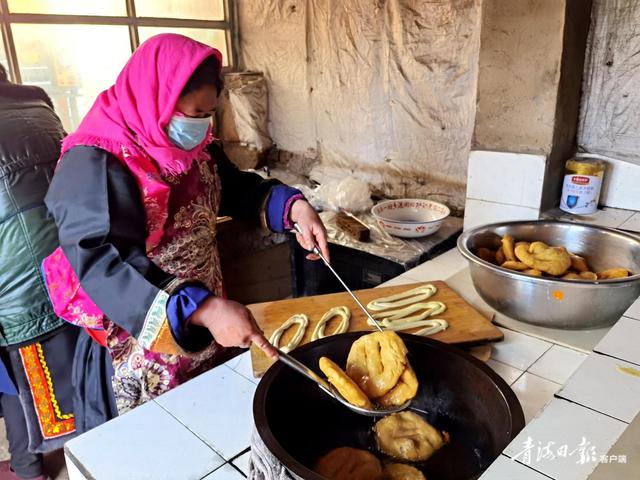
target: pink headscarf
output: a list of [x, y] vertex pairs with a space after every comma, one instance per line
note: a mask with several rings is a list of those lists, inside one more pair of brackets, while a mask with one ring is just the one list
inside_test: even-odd
[[145, 41], [133, 54], [119, 75], [114, 85], [100, 94], [76, 131], [63, 141], [62, 154], [76, 145], [98, 146], [120, 157], [123, 146], [136, 156], [145, 154], [153, 160], [161, 173], [173, 175], [185, 172], [208, 143], [205, 139], [199, 146], [189, 151], [181, 150], [169, 140], [164, 130], [173, 114], [181, 92], [196, 68], [209, 56], [215, 55], [222, 65], [222, 54], [218, 50], [184, 36], [176, 34], [160, 34]]
[[[146, 41], [134, 53], [118, 77], [114, 86], [101, 93], [77, 130], [63, 141], [62, 154], [77, 145], [95, 146], [110, 152], [130, 170], [139, 186], [146, 215], [147, 238], [146, 243], [147, 251], [152, 251], [163, 237], [171, 188], [160, 175], [174, 175], [188, 171], [194, 160], [206, 160], [210, 158], [206, 147], [212, 140], [211, 134], [197, 147], [187, 152], [173, 145], [163, 130], [173, 113], [181, 92], [194, 71], [208, 56], [215, 55], [222, 64], [222, 56], [219, 51], [184, 36], [173, 34], [160, 34]], [[90, 329], [102, 330], [104, 315], [84, 291], [64, 252], [59, 247], [43, 261], [43, 271], [50, 298], [56, 314], [71, 323]]]

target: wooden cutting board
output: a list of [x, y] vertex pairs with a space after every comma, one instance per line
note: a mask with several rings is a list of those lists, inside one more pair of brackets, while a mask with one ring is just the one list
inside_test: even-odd
[[[305, 313], [309, 318], [309, 325], [300, 345], [308, 343], [318, 321], [331, 308], [344, 305], [350, 309], [351, 315], [349, 331], [371, 331], [376, 329], [366, 324], [366, 317], [347, 292], [333, 294], [307, 297], [255, 304], [248, 306], [267, 339], [283, 323], [295, 313]], [[443, 281], [429, 282], [439, 290], [427, 301], [442, 301], [447, 307], [447, 311], [435, 317], [445, 319], [449, 324], [449, 328], [430, 337], [446, 343], [471, 345], [492, 341], [497, 341], [503, 338], [502, 332], [488, 319], [470, 305]], [[426, 283], [413, 284], [356, 291], [356, 295], [364, 305], [375, 299], [401, 293]], [[261, 377], [273, 362], [258, 347], [252, 346], [251, 353], [254, 377]], [[280, 345], [286, 345], [298, 327], [294, 325], [282, 336]], [[333, 318], [326, 327], [325, 332], [330, 335], [339, 319]]]

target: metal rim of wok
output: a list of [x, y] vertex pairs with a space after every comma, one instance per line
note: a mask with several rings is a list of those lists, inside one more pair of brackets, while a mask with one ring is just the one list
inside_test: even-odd
[[[499, 400], [509, 413], [506, 419], [510, 426], [509, 431], [506, 435], [509, 440], [497, 451], [497, 456], [517, 435], [524, 428], [525, 422], [522, 408], [515, 394], [504, 380], [487, 365], [459, 348], [431, 339], [400, 332], [400, 336], [409, 343], [422, 343], [426, 348], [435, 350], [435, 354], [445, 354], [444, 357], [452, 355], [459, 357], [466, 369], [479, 371], [480, 375], [488, 377], [487, 381], [499, 394]], [[266, 407], [268, 394], [271, 386], [281, 373], [290, 370], [284, 365], [277, 361], [269, 369], [261, 380], [254, 395], [253, 412], [256, 429], [262, 440], [268, 449], [288, 470], [301, 478], [312, 480], [326, 480], [326, 478], [316, 473], [293, 456], [280, 443], [271, 429]], [[319, 350], [324, 355], [331, 357], [332, 352], [331, 344], [339, 337], [345, 338], [352, 337], [351, 343], [361, 336], [372, 332], [350, 332], [314, 341], [301, 347], [290, 353], [298, 357], [312, 350]], [[411, 359], [413, 355], [410, 347], [409, 353]], [[295, 394], [295, 389], [291, 388], [292, 394]], [[308, 415], [314, 415], [311, 410]]]

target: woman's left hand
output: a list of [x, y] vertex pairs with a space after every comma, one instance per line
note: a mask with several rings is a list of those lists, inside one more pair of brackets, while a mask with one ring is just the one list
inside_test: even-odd
[[[328, 247], [326, 230], [321, 220], [316, 212], [310, 204], [305, 200], [300, 199], [294, 202], [291, 208], [290, 215], [290, 220], [300, 226], [302, 234], [296, 232], [297, 240], [304, 249], [311, 251], [316, 244], [328, 262], [330, 259]], [[318, 256], [313, 254], [309, 254], [306, 259], [315, 260], [319, 260]]]

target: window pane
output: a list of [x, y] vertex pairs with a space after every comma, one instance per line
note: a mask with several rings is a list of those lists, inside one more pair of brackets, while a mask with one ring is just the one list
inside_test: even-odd
[[15, 13], [59, 14], [72, 15], [96, 15], [119, 16], [126, 16], [126, 0], [8, 0], [9, 11]]
[[10, 78], [9, 67], [9, 65], [4, 47], [4, 43], [2, 41], [2, 37], [0, 34], [0, 64], [3, 66], [7, 73], [8, 78]]
[[185, 0], [181, 1], [171, 0], [135, 0], [136, 15], [140, 17], [155, 17], [185, 19], [220, 20], [224, 20], [224, 0]]
[[175, 33], [187, 36], [193, 39], [216, 48], [222, 52], [223, 56], [223, 66], [229, 65], [226, 38], [226, 34], [224, 30], [207, 29], [197, 28], [180, 28], [158, 27], [139, 27], [139, 33], [140, 43], [153, 36], [162, 33]]
[[40, 85], [51, 97], [58, 113], [68, 131], [75, 129], [84, 115], [92, 105], [98, 93], [112, 85], [130, 55], [130, 44], [127, 26], [50, 25], [12, 24], [12, 29], [23, 84]]

